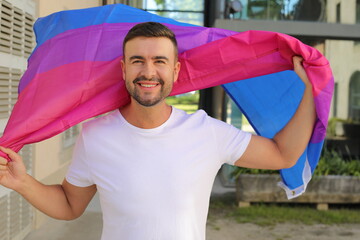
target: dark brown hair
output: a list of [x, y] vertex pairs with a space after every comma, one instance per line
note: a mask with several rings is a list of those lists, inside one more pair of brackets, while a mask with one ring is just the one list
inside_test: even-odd
[[127, 42], [137, 37], [163, 37], [167, 38], [171, 40], [175, 48], [176, 52], [176, 57], [178, 52], [177, 41], [175, 35], [169, 28], [164, 25], [160, 23], [154, 22], [146, 22], [138, 24], [131, 28], [125, 37], [123, 43], [123, 53], [124, 55], [125, 46]]

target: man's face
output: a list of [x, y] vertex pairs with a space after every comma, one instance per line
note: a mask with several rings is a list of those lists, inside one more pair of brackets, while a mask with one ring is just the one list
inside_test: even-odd
[[127, 89], [132, 98], [136, 100], [140, 104], [148, 107], [153, 106], [165, 99], [171, 92], [173, 84], [177, 79], [180, 68], [180, 64], [175, 55], [175, 48], [170, 39], [163, 37], [155, 38], [137, 37], [127, 42], [124, 51], [124, 58], [121, 65], [122, 65], [123, 77], [125, 81]]

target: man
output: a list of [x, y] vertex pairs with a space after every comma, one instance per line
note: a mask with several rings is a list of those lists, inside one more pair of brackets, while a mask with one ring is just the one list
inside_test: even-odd
[[227, 124], [209, 117], [201, 110], [191, 115], [167, 105], [165, 101], [178, 77], [181, 66], [177, 58], [177, 46], [174, 34], [164, 26], [158, 23], [149, 22], [137, 25], [130, 30], [123, 43], [124, 58], [121, 63], [123, 75], [131, 100], [128, 105], [103, 117], [95, 119], [85, 124], [75, 150], [73, 160], [66, 177], [61, 185], [43, 185], [27, 174], [20, 156], [9, 149], [0, 147], [12, 160], [9, 164], [4, 158], [0, 158], [0, 184], [18, 192], [39, 210], [54, 218], [68, 220], [75, 219], [81, 215], [96, 192], [99, 191], [104, 223], [102, 239], [167, 239], [205, 239], [205, 230], [209, 199], [213, 182], [217, 172], [223, 163], [227, 163], [250, 168], [277, 169], [287, 168], [293, 165], [305, 149], [311, 135], [316, 116], [312, 95], [312, 87], [301, 64], [301, 58], [295, 56], [293, 60], [296, 72], [306, 85], [304, 96], [297, 111], [289, 123], [272, 140], [257, 136], [252, 136]]

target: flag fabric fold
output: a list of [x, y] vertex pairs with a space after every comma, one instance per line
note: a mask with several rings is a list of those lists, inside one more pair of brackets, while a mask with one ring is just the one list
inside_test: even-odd
[[116, 109], [128, 103], [129, 97], [122, 78], [120, 62], [122, 55], [122, 42], [128, 30], [137, 23], [147, 21], [161, 22], [175, 32], [179, 46], [179, 58], [182, 68], [171, 95], [175, 95], [215, 86], [222, 85], [226, 91], [247, 117], [258, 134], [271, 138], [289, 121], [296, 110], [304, 90], [302, 82], [293, 71], [292, 58], [296, 54], [304, 58], [304, 67], [313, 85], [313, 92], [318, 119], [307, 149], [294, 167], [281, 170], [282, 181], [281, 186], [286, 190], [288, 198], [297, 196], [304, 192], [318, 161], [325, 136], [334, 81], [328, 61], [319, 51], [285, 34], [261, 31], [248, 31], [239, 33], [222, 29], [208, 28], [182, 23], [121, 4], [92, 8], [59, 12], [37, 20], [34, 26], [37, 41], [37, 45], [28, 61], [28, 68], [21, 79], [19, 87], [19, 96], [0, 141], [0, 145], [19, 151], [24, 145], [41, 141], [51, 137], [87, 119]]

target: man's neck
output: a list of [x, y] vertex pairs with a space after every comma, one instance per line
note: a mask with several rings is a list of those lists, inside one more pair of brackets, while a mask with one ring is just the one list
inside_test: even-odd
[[168, 105], [163, 101], [154, 106], [150, 107], [145, 107], [139, 104], [134, 100], [132, 99], [129, 104], [120, 109], [121, 114], [125, 118], [127, 122], [134, 126], [145, 129], [155, 128], [161, 125], [168, 120], [171, 114], [172, 110], [171, 106]]

